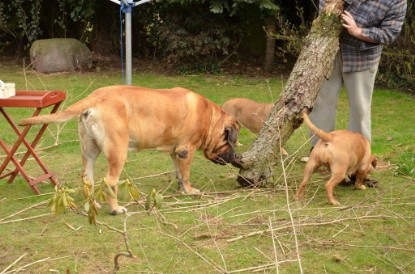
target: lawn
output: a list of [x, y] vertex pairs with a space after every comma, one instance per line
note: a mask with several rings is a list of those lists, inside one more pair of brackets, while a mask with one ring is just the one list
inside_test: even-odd
[[[298, 160], [309, 151], [308, 132], [304, 126], [298, 129], [284, 146], [289, 155], [276, 169], [273, 183], [266, 187], [257, 189], [240, 188], [235, 179], [239, 171], [230, 165], [224, 166], [214, 165], [199, 153], [195, 156], [191, 172], [191, 183], [203, 193], [199, 196], [182, 195], [178, 190], [170, 157], [159, 152], [149, 150], [138, 153], [130, 153], [122, 177], [134, 183], [143, 195], [133, 202], [123, 192], [119, 196], [122, 205], [128, 207], [129, 215], [109, 216], [106, 203], [99, 213], [97, 226], [90, 225], [83, 213], [83, 196], [80, 191], [73, 195], [80, 209], [54, 215], [46, 204], [55, 190], [50, 182], [39, 184], [41, 195], [35, 195], [20, 175], [12, 184], [7, 184], [7, 179], [0, 179], [0, 273], [99, 273], [114, 272], [114, 256], [129, 249], [134, 257], [119, 257], [119, 273], [270, 273], [415, 273], [415, 176], [414, 113], [415, 97], [392, 90], [376, 89], [373, 100], [373, 136], [372, 149], [380, 164], [371, 177], [379, 182], [377, 186], [361, 192], [350, 186], [338, 186], [333, 192], [342, 205], [334, 207], [327, 203], [324, 188], [328, 175], [321, 172], [315, 174], [309, 184], [303, 202], [294, 202], [292, 198], [301, 180], [304, 164]], [[133, 84], [148, 87], [166, 88], [181, 86], [199, 93], [219, 104], [232, 97], [244, 97], [263, 102], [275, 101], [284, 86], [284, 79], [227, 75], [165, 76], [142, 71], [133, 75]], [[70, 105], [99, 87], [120, 83], [120, 73], [108, 71], [41, 75], [12, 66], [0, 65], [0, 79], [7, 82], [15, 82], [17, 89], [44, 90], [64, 90], [68, 95], [63, 107]], [[71, 189], [80, 189], [82, 169], [76, 123], [76, 119], [67, 123], [50, 126], [37, 149], [46, 165], [55, 172], [60, 183]], [[165, 196], [161, 209], [145, 210], [146, 197], [154, 189]], [[338, 109], [338, 128], [347, 126], [347, 99], [343, 93]], [[242, 128], [239, 141], [245, 146], [238, 148], [239, 152], [247, 151], [257, 136]], [[2, 117], [0, 121], [1, 138], [10, 145], [15, 138]], [[31, 114], [31, 109], [7, 109], [16, 120]], [[103, 178], [107, 169], [103, 157], [97, 163], [96, 178]], [[32, 160], [27, 163], [29, 172], [35, 176], [38, 170]], [[1, 163], [5, 152], [0, 151]]]

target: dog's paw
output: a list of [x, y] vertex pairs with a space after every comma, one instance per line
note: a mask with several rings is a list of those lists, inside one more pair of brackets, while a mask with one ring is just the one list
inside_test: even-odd
[[128, 212], [128, 211], [125, 207], [119, 206], [115, 209], [111, 210], [110, 209], [110, 214], [113, 215], [124, 214]]
[[332, 200], [331, 199], [330, 204], [334, 206], [338, 206], [341, 204], [336, 200]]
[[296, 201], [300, 201], [302, 199], [302, 195], [295, 195], [293, 199]]
[[366, 186], [362, 184], [363, 185], [355, 185], [355, 188], [361, 190], [366, 190]]
[[195, 194], [199, 194], [201, 193], [200, 190], [196, 189], [197, 188], [190, 187], [190, 188], [184, 191], [181, 192], [184, 194], [191, 194], [191, 195]]

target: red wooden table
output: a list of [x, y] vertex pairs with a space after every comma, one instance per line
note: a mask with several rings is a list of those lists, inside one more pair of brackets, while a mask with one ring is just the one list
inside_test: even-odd
[[[41, 138], [48, 125], [43, 124], [30, 144], [26, 137], [32, 125], [25, 126], [22, 131], [19, 128], [6, 111], [6, 108], [35, 108], [34, 112], [32, 116], [38, 116], [43, 109], [52, 106], [51, 114], [52, 113], [56, 112], [66, 96], [65, 92], [61, 91], [16, 91], [16, 95], [5, 99], [0, 99], [0, 111], [3, 115], [17, 136], [17, 139], [10, 149], [0, 137], [0, 145], [6, 154], [6, 157], [0, 167], [0, 179], [10, 176], [7, 183], [12, 183], [18, 174], [20, 173], [35, 193], [39, 194], [40, 193], [36, 185], [37, 184], [48, 179], [54, 184], [57, 185], [58, 183], [53, 173], [48, 170], [35, 151], [35, 147]], [[32, 156], [36, 161], [44, 174], [36, 178], [31, 178], [25, 169], [24, 166], [29, 156]], [[26, 147], [26, 151], [21, 159], [17, 159], [15, 153], [22, 144]], [[5, 172], [6, 168], [11, 161], [14, 165], [15, 169], [12, 171], [7, 173]]]

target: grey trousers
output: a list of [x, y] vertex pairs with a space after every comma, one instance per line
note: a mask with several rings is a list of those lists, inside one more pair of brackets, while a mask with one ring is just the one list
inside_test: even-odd
[[[342, 62], [340, 53], [338, 53], [333, 64], [333, 69], [330, 78], [324, 81], [318, 95], [313, 109], [310, 115], [311, 121], [319, 128], [327, 132], [330, 132], [336, 129], [336, 118], [337, 104], [343, 83], [348, 96], [349, 106], [349, 118], [348, 129], [352, 131], [362, 133], [371, 142], [371, 105], [375, 79], [378, 67], [378, 65], [368, 70], [357, 72], [342, 72]], [[313, 146], [317, 143], [318, 137], [313, 136], [311, 142]]]

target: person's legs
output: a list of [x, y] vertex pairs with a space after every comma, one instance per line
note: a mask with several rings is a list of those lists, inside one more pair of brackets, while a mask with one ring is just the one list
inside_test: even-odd
[[[311, 121], [319, 128], [327, 132], [335, 131], [336, 118], [336, 114], [337, 104], [343, 81], [342, 79], [341, 66], [341, 57], [338, 53], [333, 64], [333, 69], [329, 79], [325, 80], [323, 83], [316, 100], [312, 111], [309, 116]], [[313, 147], [317, 143], [318, 137], [314, 136], [311, 141]]]
[[352, 131], [361, 133], [371, 142], [371, 105], [374, 86], [375, 79], [377, 71], [377, 66], [374, 68], [360, 72], [344, 73], [343, 77], [349, 100], [349, 104], [350, 108], [349, 113], [349, 122], [348, 129]]

